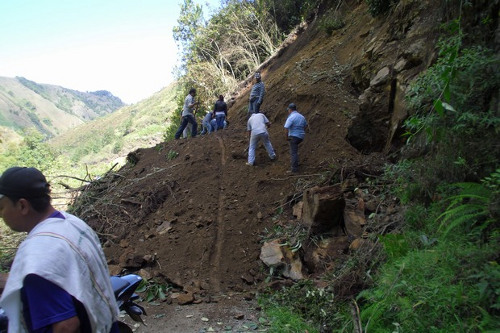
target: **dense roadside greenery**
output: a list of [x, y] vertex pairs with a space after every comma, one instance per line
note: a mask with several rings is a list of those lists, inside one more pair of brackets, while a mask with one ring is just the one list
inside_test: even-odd
[[497, 96], [500, 85], [499, 71], [500, 57], [484, 45], [464, 45], [465, 38], [459, 19], [446, 26], [449, 34], [444, 36], [438, 45], [440, 52], [438, 61], [412, 84], [408, 98], [416, 113], [405, 122], [410, 141], [409, 148], [420, 152], [417, 158], [403, 160], [392, 168], [399, 184], [394, 188], [408, 208], [404, 232], [398, 235], [400, 242], [388, 242], [380, 237], [389, 256], [374, 282], [374, 287], [363, 292], [358, 297], [361, 306], [361, 318], [365, 331], [378, 332], [396, 331], [419, 332], [491, 332], [500, 329], [500, 267], [498, 263], [500, 250], [500, 171], [499, 167], [500, 151], [500, 119]]

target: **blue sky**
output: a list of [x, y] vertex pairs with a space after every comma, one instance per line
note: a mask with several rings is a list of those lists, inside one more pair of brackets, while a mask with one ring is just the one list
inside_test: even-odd
[[[172, 36], [172, 28], [176, 25], [183, 0], [3, 0], [0, 3], [0, 76], [9, 77], [21, 76], [36, 82], [52, 84], [81, 91], [108, 90], [127, 103], [134, 103], [150, 96], [172, 82], [172, 70], [177, 61], [178, 50]], [[208, 7], [204, 8], [205, 14], [219, 7], [220, 0], [193, 0]]]

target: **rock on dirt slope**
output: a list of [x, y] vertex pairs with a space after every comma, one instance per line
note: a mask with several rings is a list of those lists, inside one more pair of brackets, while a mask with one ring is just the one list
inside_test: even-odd
[[[261, 68], [267, 94], [262, 108], [272, 123], [270, 135], [279, 159], [275, 162], [270, 162], [263, 148], [258, 149], [255, 167], [246, 167], [246, 109], [250, 85], [246, 84], [233, 97], [229, 111], [230, 126], [226, 130], [200, 137], [163, 143], [148, 149], [140, 149], [129, 154], [127, 166], [90, 185], [77, 202], [78, 213], [100, 233], [105, 241], [105, 250], [112, 271], [133, 270], [169, 283], [190, 302], [208, 301], [222, 294], [252, 292], [264, 281], [268, 273], [259, 259], [263, 236], [275, 227], [297, 222], [292, 214], [292, 207], [305, 190], [317, 185], [340, 183], [346, 191], [353, 192], [357, 181], [379, 174], [388, 156], [400, 147], [399, 134], [401, 122], [407, 115], [403, 97], [408, 82], [428, 66], [436, 56], [435, 47], [438, 26], [444, 17], [442, 9], [432, 1], [401, 1], [389, 17], [371, 18], [364, 1], [343, 1], [340, 10], [345, 26], [329, 35], [320, 28], [321, 17], [310, 22], [281, 50]], [[288, 175], [289, 155], [283, 127], [287, 114], [286, 106], [293, 101], [309, 122], [309, 133], [300, 148], [301, 172], [297, 175]], [[345, 247], [339, 252], [345, 255], [351, 242], [360, 235], [345, 235]], [[304, 267], [304, 276], [316, 273]], [[327, 8], [320, 8], [320, 12], [327, 12]]]

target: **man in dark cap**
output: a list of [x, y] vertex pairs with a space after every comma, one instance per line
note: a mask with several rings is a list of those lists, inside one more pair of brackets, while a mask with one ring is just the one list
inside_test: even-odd
[[298, 172], [299, 163], [298, 146], [303, 140], [305, 136], [305, 131], [307, 124], [305, 117], [297, 111], [297, 107], [294, 103], [290, 103], [287, 109], [289, 114], [286, 121], [284, 126], [287, 140], [288, 140], [290, 145], [291, 165], [291, 172], [294, 173]]
[[84, 222], [71, 214], [57, 210], [51, 205], [50, 186], [41, 172], [35, 168], [13, 167], [6, 170], [0, 177], [0, 215], [8, 227], [15, 231], [29, 233], [19, 247], [10, 271], [9, 276], [0, 300], [0, 305], [5, 311], [9, 319], [9, 332], [119, 332], [117, 323], [118, 309], [112, 289], [106, 260], [96, 233]]
[[265, 93], [265, 88], [264, 84], [261, 80], [261, 76], [260, 72], [256, 72], [254, 75], [255, 81], [256, 81], [251, 90], [250, 94], [248, 112], [248, 117], [249, 117], [254, 113], [258, 113], [260, 109], [261, 104], [262, 104]]

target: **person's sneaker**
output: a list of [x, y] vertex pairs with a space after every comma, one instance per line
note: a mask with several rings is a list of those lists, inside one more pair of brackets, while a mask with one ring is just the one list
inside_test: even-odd
[[271, 160], [273, 162], [277, 160], [277, 156], [276, 155], [272, 157]]
[[253, 164], [248, 162], [246, 162], [246, 165], [249, 166], [253, 166]]

